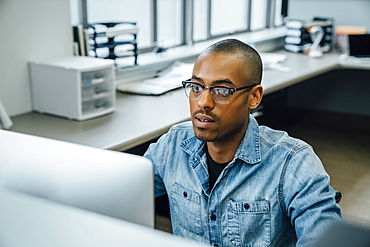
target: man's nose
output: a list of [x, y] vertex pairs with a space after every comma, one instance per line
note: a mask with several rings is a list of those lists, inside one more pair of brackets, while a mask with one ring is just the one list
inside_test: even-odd
[[208, 88], [205, 88], [203, 93], [201, 97], [198, 101], [198, 107], [202, 109], [213, 109], [215, 105], [215, 103], [212, 97], [211, 92]]

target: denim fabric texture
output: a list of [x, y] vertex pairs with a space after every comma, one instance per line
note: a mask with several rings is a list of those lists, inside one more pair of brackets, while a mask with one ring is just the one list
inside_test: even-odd
[[157, 197], [166, 193], [169, 197], [173, 234], [189, 238], [204, 243], [216, 246], [308, 246], [333, 223], [341, 220], [341, 211], [335, 200], [335, 191], [330, 186], [330, 179], [321, 162], [310, 145], [300, 140], [290, 137], [286, 132], [273, 130], [265, 126], [259, 126], [255, 118], [251, 115], [247, 131], [233, 159], [221, 173], [213, 188], [209, 188], [209, 184], [206, 157], [204, 148], [205, 143], [197, 139], [194, 134], [191, 122], [180, 124], [173, 127], [154, 144], [150, 146], [145, 156], [153, 162], [155, 174], [155, 192]]

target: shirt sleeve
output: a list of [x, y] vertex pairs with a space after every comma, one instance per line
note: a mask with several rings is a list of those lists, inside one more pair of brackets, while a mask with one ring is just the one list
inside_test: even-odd
[[341, 221], [341, 210], [335, 200], [335, 191], [330, 185], [330, 177], [326, 172], [322, 163], [311, 147], [306, 144], [302, 144], [295, 147], [286, 161], [281, 178], [280, 187], [280, 202], [283, 203], [282, 208], [290, 219], [291, 223], [295, 230], [297, 238], [297, 246], [308, 246], [313, 242], [335, 222]]
[[155, 193], [155, 197], [158, 197], [167, 193], [165, 187], [165, 185], [163, 179], [165, 171], [167, 156], [167, 151], [166, 144], [164, 143], [168, 143], [169, 134], [165, 134], [155, 143], [150, 144], [150, 145], [147, 151], [145, 152], [144, 157], [145, 157], [152, 161], [154, 168], [154, 173]]

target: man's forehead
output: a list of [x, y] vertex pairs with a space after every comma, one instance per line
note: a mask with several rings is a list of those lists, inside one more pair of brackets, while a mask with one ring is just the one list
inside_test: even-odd
[[223, 65], [228, 64], [232, 63], [236, 65], [237, 63], [244, 62], [244, 60], [241, 56], [237, 54], [227, 53], [218, 53], [213, 52], [213, 53], [201, 53], [195, 63], [195, 66], [199, 64], [205, 63], [209, 63], [213, 65], [214, 66], [225, 66]]
[[209, 53], [207, 54], [201, 54], [195, 64], [193, 71], [192, 78], [196, 79], [201, 82], [206, 82], [211, 85], [219, 83], [214, 83], [212, 82], [221, 81], [227, 81], [232, 82], [231, 84], [240, 86], [244, 86], [249, 76], [249, 69], [245, 67], [245, 64], [239, 57], [232, 54], [216, 53]]

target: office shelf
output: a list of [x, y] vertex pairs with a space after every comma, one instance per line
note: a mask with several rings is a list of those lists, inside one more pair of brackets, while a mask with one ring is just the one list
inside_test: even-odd
[[138, 29], [135, 22], [103, 22], [101, 23], [93, 23], [85, 24], [84, 26], [87, 30], [88, 36], [89, 55], [102, 58], [115, 60], [120, 58], [129, 57], [133, 57], [133, 65], [137, 65], [138, 48], [137, 47], [137, 33]]

